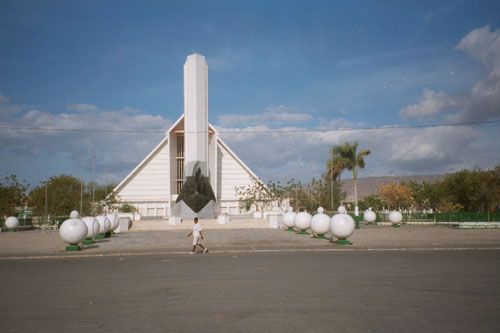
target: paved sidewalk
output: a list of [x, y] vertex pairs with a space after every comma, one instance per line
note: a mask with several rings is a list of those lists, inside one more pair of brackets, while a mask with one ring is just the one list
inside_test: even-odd
[[[400, 228], [373, 226], [362, 226], [361, 230], [356, 230], [350, 239], [354, 245], [344, 246], [335, 245], [324, 239], [314, 239], [309, 236], [283, 230], [269, 229], [207, 229], [203, 231], [205, 238], [202, 243], [209, 248], [210, 252], [273, 251], [315, 250], [319, 251], [336, 249], [369, 251], [370, 250], [408, 250], [473, 249], [500, 249], [500, 229], [463, 230], [431, 226], [404, 226]], [[29, 231], [0, 234], [0, 258], [35, 256], [65, 255], [78, 256], [115, 253], [187, 253], [191, 246], [191, 238], [186, 237], [188, 230], [179, 230], [165, 231], [142, 231], [117, 234], [110, 238], [98, 241], [94, 244], [87, 246], [80, 252], [64, 252], [65, 244], [60, 238], [57, 231]]]
[[[235, 218], [233, 217], [229, 224], [219, 224], [217, 219], [204, 219], [200, 221], [203, 229], [220, 229], [218, 230], [227, 229], [269, 229], [269, 223], [267, 219], [241, 218]], [[180, 225], [170, 225], [168, 219], [155, 219], [153, 220], [148, 220], [132, 221], [130, 232], [140, 231], [167, 230], [191, 230], [193, 226], [193, 219], [185, 219]]]

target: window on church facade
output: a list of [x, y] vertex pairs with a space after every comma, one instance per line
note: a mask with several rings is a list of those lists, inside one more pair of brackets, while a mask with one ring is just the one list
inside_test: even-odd
[[177, 142], [176, 168], [177, 172], [176, 181], [176, 186], [177, 194], [180, 194], [181, 191], [183, 186], [184, 170], [184, 134], [182, 133], [177, 133], [177, 138], [176, 136]]

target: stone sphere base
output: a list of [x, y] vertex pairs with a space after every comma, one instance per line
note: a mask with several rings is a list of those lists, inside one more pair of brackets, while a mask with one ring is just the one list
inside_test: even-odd
[[81, 249], [81, 247], [79, 245], [75, 244], [71, 244], [67, 246], [66, 246], [65, 250], [68, 251], [80, 251]]
[[335, 241], [333, 241], [334, 244], [341, 245], [352, 245], [352, 243], [348, 240], [345, 238], [340, 238]]

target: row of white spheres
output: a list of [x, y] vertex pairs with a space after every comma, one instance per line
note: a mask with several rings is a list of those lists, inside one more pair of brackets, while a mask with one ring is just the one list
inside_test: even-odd
[[[318, 214], [311, 218], [311, 215], [306, 212], [302, 212], [297, 214], [293, 212], [291, 207], [289, 207], [288, 211], [283, 217], [283, 221], [284, 225], [291, 228], [296, 227], [302, 230], [306, 229], [313, 225], [315, 226], [315, 228], [321, 231], [327, 229], [324, 233], [328, 232], [327, 226], [326, 219], [327, 217], [330, 222], [330, 218], [324, 214], [324, 208], [319, 206], [318, 210]], [[339, 213], [346, 213], [346, 210], [344, 206], [341, 206], [337, 208]], [[316, 232], [315, 230], [312, 231]]]
[[[399, 223], [401, 222], [403, 217], [401, 213], [398, 211], [392, 211], [389, 215], [389, 221], [395, 224]], [[369, 209], [370, 210], [365, 211], [363, 215], [363, 219], [367, 222], [374, 222], [376, 219], [376, 213]]]
[[343, 213], [334, 215], [331, 219], [328, 215], [324, 214], [324, 209], [321, 207], [318, 208], [318, 213], [312, 217], [309, 213], [305, 212], [295, 213], [290, 211], [283, 215], [283, 224], [288, 228], [296, 227], [301, 230], [305, 230], [309, 228], [317, 235], [323, 235], [330, 231], [331, 231], [333, 235], [339, 238], [345, 238], [351, 236], [355, 228], [355, 223], [351, 216]]
[[60, 237], [66, 242], [70, 244], [77, 244], [81, 242], [86, 238], [91, 238], [99, 234], [104, 234], [109, 231], [114, 230], [119, 226], [119, 218], [114, 214], [101, 215], [96, 217], [85, 217], [80, 220], [78, 211], [72, 211], [70, 214], [70, 219], [63, 222], [59, 230]]

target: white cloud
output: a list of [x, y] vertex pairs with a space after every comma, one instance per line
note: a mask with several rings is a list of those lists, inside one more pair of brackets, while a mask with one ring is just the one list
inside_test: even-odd
[[[40, 165], [44, 163], [49, 177], [63, 172], [79, 176], [78, 167], [82, 149], [87, 157], [96, 156], [99, 164], [95, 167], [100, 168], [101, 181], [103, 176], [103, 163], [107, 160], [108, 170], [108, 180], [119, 181], [137, 165], [164, 136], [163, 132], [171, 126], [171, 121], [158, 116], [136, 113], [141, 110], [126, 108], [118, 110], [106, 110], [83, 113], [62, 113], [54, 114], [34, 109], [28, 111], [20, 117], [8, 122], [0, 121], [0, 125], [16, 127], [66, 129], [72, 130], [79, 129], [94, 130], [97, 132], [0, 130], [0, 153], [5, 159], [0, 171], [13, 173], [22, 172], [24, 166], [29, 166], [28, 176], [40, 178]], [[152, 131], [161, 133], [116, 133], [104, 132], [109, 130]], [[86, 174], [89, 174], [90, 163], [86, 161]]]
[[285, 112], [294, 108], [283, 105], [272, 105], [265, 108], [266, 112], [254, 114], [229, 114], [218, 116], [218, 123], [223, 126], [228, 127], [235, 126], [239, 127], [246, 126], [261, 125], [278, 126], [286, 124], [295, 124], [311, 120], [314, 118], [309, 114]]
[[70, 104], [66, 107], [70, 111], [83, 112], [93, 111], [97, 111], [98, 109], [95, 105], [89, 104]]
[[2, 93], [0, 91], [0, 104], [3, 103], [9, 102], [10, 100], [11, 99], [7, 97]]
[[344, 118], [339, 118], [327, 119], [320, 117], [315, 119], [315, 121], [318, 125], [313, 129], [318, 130], [324, 130], [347, 129], [352, 129], [361, 127], [367, 125], [363, 122], [361, 122], [355, 123]]
[[422, 119], [431, 118], [442, 112], [452, 106], [454, 106], [453, 100], [442, 91], [438, 93], [426, 88], [423, 92], [422, 98], [418, 104], [414, 104], [403, 108], [400, 112], [401, 116], [405, 119], [409, 119], [416, 118]]
[[[391, 128], [378, 130], [358, 130], [319, 132], [309, 131], [305, 128], [297, 127], [281, 128], [273, 133], [262, 133], [271, 130], [268, 126], [261, 125], [241, 129], [218, 127], [223, 138], [236, 153], [257, 175], [265, 180], [281, 180], [299, 176], [302, 181], [309, 181], [311, 175], [316, 178], [325, 172], [325, 164], [329, 156], [329, 148], [333, 145], [337, 145], [358, 140], [360, 149], [371, 149], [371, 155], [366, 158], [367, 167], [360, 172], [360, 177], [371, 176], [430, 174], [439, 174], [477, 166], [484, 168], [498, 165], [498, 149], [494, 145], [495, 140], [490, 139], [486, 145], [481, 141], [487, 135], [472, 127], [450, 127], [446, 126], [417, 129], [402, 128], [398, 129]], [[347, 172], [343, 177], [352, 177]], [[500, 139], [496, 133], [496, 140]], [[225, 130], [231, 132], [224, 134]]]
[[496, 76], [500, 75], [500, 30], [492, 31], [490, 33], [490, 28], [488, 24], [487, 26], [473, 30], [464, 37], [455, 48], [464, 52], [472, 58], [481, 62], [486, 68], [490, 75]]
[[401, 167], [417, 170], [421, 168], [433, 168], [458, 162], [466, 157], [463, 152], [470, 148], [472, 142], [480, 138], [480, 133], [469, 127], [444, 127], [405, 130], [397, 130], [389, 134], [393, 139], [386, 143], [389, 145], [387, 160], [396, 163]]
[[486, 73], [468, 90], [457, 94], [453, 96], [448, 96], [443, 92], [437, 93], [428, 89], [424, 89], [423, 96], [419, 103], [405, 107], [400, 110], [400, 115], [404, 118], [430, 118], [439, 114], [448, 109], [452, 109], [452, 112], [445, 117], [448, 122], [482, 121], [500, 116], [500, 30], [490, 31], [489, 25], [482, 28], [474, 29], [463, 38], [456, 47], [457, 50], [463, 51], [473, 59], [481, 62], [486, 70]]
[[[421, 129], [350, 130], [321, 132], [308, 130], [301, 126], [284, 126], [272, 133], [269, 125], [260, 124], [241, 128], [216, 126], [222, 137], [236, 153], [257, 175], [265, 180], [282, 180], [297, 177], [303, 181], [309, 181], [311, 176], [318, 178], [325, 170], [325, 163], [329, 156], [329, 147], [358, 140], [360, 149], [371, 149], [371, 155], [366, 159], [367, 167], [360, 172], [360, 177], [372, 175], [400, 175], [442, 173], [476, 166], [493, 168], [498, 162], [498, 148], [494, 144], [500, 140], [499, 134], [492, 130], [487, 134], [474, 127], [436, 127]], [[91, 172], [91, 156], [96, 156], [97, 162], [96, 169], [101, 182], [104, 177], [104, 162], [108, 163], [108, 181], [121, 181], [151, 150], [164, 137], [164, 133], [152, 134], [142, 133], [134, 134], [102, 132], [107, 130], [128, 130], [165, 131], [172, 125], [170, 121], [159, 116], [148, 115], [129, 108], [116, 110], [104, 110], [87, 113], [65, 113], [53, 114], [32, 108], [22, 116], [8, 123], [0, 121], [3, 126], [79, 129], [95, 129], [101, 132], [76, 132], [0, 130], [0, 153], [4, 159], [0, 171], [16, 173], [22, 178], [26, 178], [26, 174], [40, 179], [40, 169], [45, 168], [48, 176], [64, 173], [79, 175], [81, 149], [85, 151], [87, 181]], [[346, 125], [346, 119], [331, 119], [330, 125]], [[342, 177], [351, 177], [347, 173]]]
[[340, 128], [338, 129], [345, 128], [352, 128], [354, 125], [354, 123], [343, 118], [335, 118], [337, 119], [333, 119], [328, 122], [328, 127], [331, 128]]
[[483, 64], [487, 71], [486, 75], [481, 79], [467, 92], [457, 95], [455, 98], [459, 107], [459, 113], [448, 116], [447, 120], [456, 122], [461, 121], [480, 121], [500, 116], [500, 30], [490, 32], [489, 25], [485, 27], [473, 30], [462, 39], [456, 48], [465, 52], [474, 59], [478, 60]]

